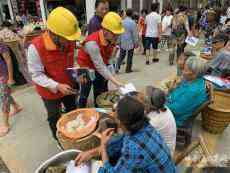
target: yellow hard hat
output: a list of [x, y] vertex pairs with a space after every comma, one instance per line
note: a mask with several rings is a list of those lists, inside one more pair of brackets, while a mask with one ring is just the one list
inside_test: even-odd
[[117, 13], [113, 12], [109, 12], [104, 16], [101, 26], [102, 24], [102, 27], [110, 31], [115, 34], [121, 34], [125, 32], [125, 30], [122, 24], [122, 19]]
[[81, 34], [81, 30], [80, 30], [78, 21], [76, 17], [68, 10], [62, 7], [58, 7], [51, 11], [51, 12], [48, 17], [47, 23], [47, 27], [50, 31], [59, 36], [63, 37], [68, 40], [72, 41], [77, 40], [80, 38]]

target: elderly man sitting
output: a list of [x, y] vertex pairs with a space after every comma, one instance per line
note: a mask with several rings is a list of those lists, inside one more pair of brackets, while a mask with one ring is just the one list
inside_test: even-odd
[[177, 127], [183, 126], [183, 124], [192, 114], [198, 107], [208, 99], [208, 96], [206, 92], [206, 85], [205, 81], [202, 77], [202, 75], [206, 71], [206, 67], [204, 63], [200, 60], [195, 57], [190, 57], [186, 62], [183, 71], [182, 81], [178, 84], [176, 88], [171, 91], [168, 96], [166, 106], [173, 112], [176, 122]]

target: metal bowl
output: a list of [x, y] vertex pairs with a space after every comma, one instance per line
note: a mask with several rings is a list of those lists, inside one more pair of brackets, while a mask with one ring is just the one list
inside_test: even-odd
[[68, 151], [64, 151], [52, 157], [46, 161], [41, 164], [37, 169], [35, 172], [36, 173], [45, 173], [46, 169], [51, 166], [56, 166], [66, 164], [70, 161], [73, 160], [75, 160], [76, 156], [82, 151], [76, 150], [66, 150]]

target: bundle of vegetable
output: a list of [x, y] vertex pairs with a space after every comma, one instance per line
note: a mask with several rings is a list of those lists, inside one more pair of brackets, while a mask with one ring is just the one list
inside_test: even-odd
[[99, 107], [105, 108], [109, 107], [107, 108], [112, 108], [115, 103], [119, 100], [120, 96], [119, 92], [117, 91], [108, 91], [110, 92], [106, 92], [102, 94], [97, 97], [97, 105], [98, 103]]
[[82, 116], [84, 115], [80, 114], [76, 117], [77, 118], [73, 120], [68, 122], [66, 125], [66, 129], [68, 133], [72, 133], [78, 130], [85, 128], [86, 124], [84, 120], [83, 121]]
[[66, 166], [62, 165], [58, 166], [51, 166], [46, 169], [45, 173], [66, 173]]

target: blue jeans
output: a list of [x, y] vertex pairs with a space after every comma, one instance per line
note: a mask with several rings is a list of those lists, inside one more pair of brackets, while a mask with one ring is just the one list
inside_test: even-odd
[[148, 50], [152, 48], [151, 47], [154, 49], [158, 49], [159, 38], [150, 37], [146, 37], [146, 45], [145, 46], [147, 47], [144, 47]]

